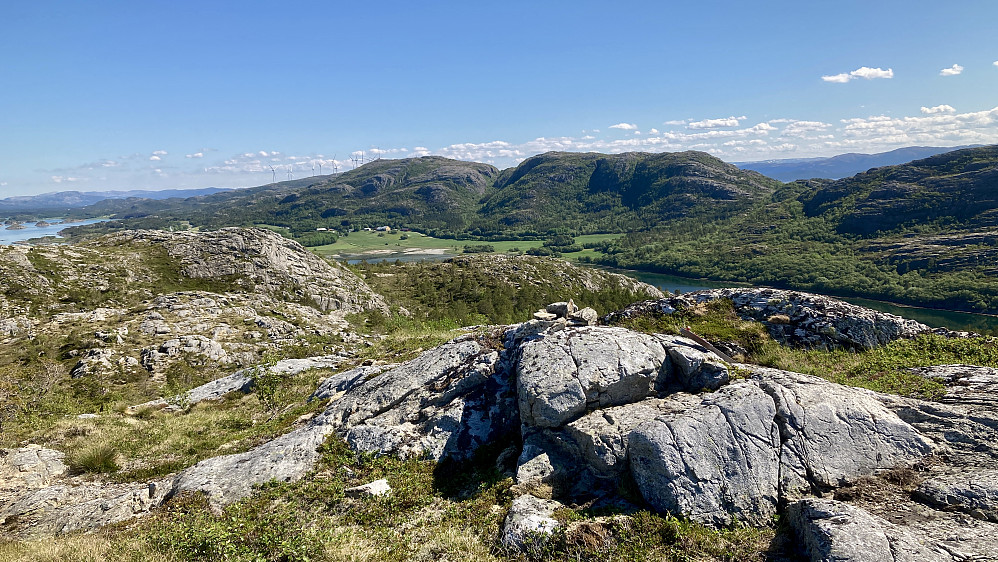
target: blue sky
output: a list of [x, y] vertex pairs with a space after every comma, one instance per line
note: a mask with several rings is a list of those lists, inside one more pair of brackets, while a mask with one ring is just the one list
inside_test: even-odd
[[257, 185], [289, 177], [349, 168], [351, 155], [398, 157], [435, 154], [508, 166], [548, 149], [611, 152], [703, 150], [729, 161], [823, 156], [849, 152], [877, 152], [910, 145], [950, 146], [998, 142], [998, 1], [854, 1], [547, 2], [190, 2], [33, 2], [5, 2], [0, 14], [0, 197], [68, 190], [143, 189]]

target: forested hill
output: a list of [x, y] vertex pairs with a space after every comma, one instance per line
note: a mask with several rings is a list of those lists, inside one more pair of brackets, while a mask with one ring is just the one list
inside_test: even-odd
[[188, 221], [192, 225], [212, 228], [266, 224], [281, 226], [289, 230], [296, 238], [324, 227], [333, 230], [354, 227], [389, 225], [395, 227], [407, 226], [425, 230], [441, 229], [459, 231], [469, 222], [500, 171], [489, 165], [430, 156], [395, 160], [378, 160], [342, 174], [312, 177], [191, 199], [162, 201], [130, 200], [127, 208], [121, 208], [122, 202], [114, 202], [115, 218], [124, 219], [121, 226], [161, 228], [164, 224]]
[[758, 173], [739, 169], [703, 152], [688, 151], [676, 153], [633, 153], [615, 154], [550, 152], [527, 159], [518, 166], [502, 172], [495, 184], [496, 189], [484, 203], [471, 230], [475, 233], [485, 235], [527, 230], [539, 231], [554, 228], [581, 233], [594, 232], [625, 232], [647, 228], [671, 219], [694, 216], [712, 219], [721, 218], [768, 195], [782, 184]]
[[819, 184], [800, 197], [805, 214], [810, 217], [823, 216], [835, 223], [837, 232], [867, 237], [879, 233], [969, 231], [998, 228], [998, 145], [954, 151], [900, 165], [878, 168], [828, 184]]
[[320, 228], [335, 230], [386, 225], [396, 228], [411, 228], [437, 235], [494, 237], [543, 236], [549, 233], [624, 232], [648, 228], [661, 222], [683, 216], [696, 216], [711, 220], [724, 217], [768, 195], [782, 184], [755, 172], [744, 171], [702, 152], [692, 152], [651, 154], [546, 153], [532, 158], [502, 173], [490, 165], [432, 157], [375, 161], [343, 174], [302, 179], [191, 199], [162, 201], [132, 200], [105, 203], [88, 209], [114, 213], [121, 223], [96, 226], [89, 230], [128, 227], [149, 228], [178, 227], [183, 223], [210, 228], [264, 224], [282, 226], [298, 239]]
[[746, 211], [725, 219], [709, 222], [687, 219], [672, 221], [646, 231], [633, 233], [604, 248], [605, 252], [594, 260], [607, 265], [700, 277], [887, 300], [895, 302], [998, 313], [998, 145], [954, 151], [905, 164], [874, 169], [840, 181], [816, 180], [786, 184]]

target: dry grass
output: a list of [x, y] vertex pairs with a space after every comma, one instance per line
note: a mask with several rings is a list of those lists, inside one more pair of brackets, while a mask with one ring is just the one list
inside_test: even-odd
[[39, 562], [167, 562], [177, 559], [154, 550], [140, 539], [117, 536], [112, 536], [107, 533], [98, 533], [89, 535], [79, 535], [23, 541], [0, 541], [0, 562], [30, 561]]

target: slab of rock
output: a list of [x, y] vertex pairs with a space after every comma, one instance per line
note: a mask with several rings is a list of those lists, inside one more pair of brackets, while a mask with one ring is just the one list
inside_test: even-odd
[[725, 526], [736, 520], [755, 525], [766, 524], [776, 512], [779, 499], [780, 451], [779, 429], [775, 423], [776, 409], [772, 399], [755, 384], [745, 383], [730, 385], [704, 399], [700, 405], [685, 412], [663, 416], [640, 425], [629, 435], [631, 472], [642, 495], [655, 509], [717, 526]]
[[981, 409], [985, 409], [994, 412], [998, 411], [998, 369], [972, 365], [954, 364], [924, 367], [909, 369], [914, 373], [943, 383], [947, 388], [946, 394], [938, 400], [947, 404], [956, 404]]
[[671, 369], [662, 370], [668, 355], [655, 336], [633, 332], [620, 328], [589, 327], [566, 330], [521, 345], [517, 368], [517, 388], [521, 421], [529, 427], [557, 427], [579, 417], [590, 410], [639, 401], [653, 394], [658, 386], [664, 386]]
[[68, 468], [63, 461], [65, 457], [64, 453], [32, 444], [22, 448], [10, 449], [0, 449], [0, 490], [25, 489], [37, 489], [47, 486], [57, 479], [67, 475]]
[[36, 489], [21, 489], [18, 494], [5, 494], [9, 499], [0, 503], [0, 524], [16, 522], [13, 535], [35, 536], [67, 533], [77, 531], [91, 531], [107, 525], [142, 516], [162, 504], [170, 488], [168, 480], [144, 484], [116, 484], [96, 482], [73, 484], [56, 482]]
[[787, 510], [790, 523], [799, 537], [810, 560], [825, 562], [952, 562], [953, 558], [949, 553], [937, 545], [924, 542], [900, 528], [855, 506], [833, 500], [815, 499], [802, 500], [792, 505]]
[[941, 446], [940, 453], [958, 465], [992, 469], [998, 469], [998, 411], [988, 408], [983, 408], [973, 404], [967, 405], [958, 403], [946, 404], [878, 393], [877, 399], [897, 414], [899, 418], [914, 427], [922, 434], [932, 439]]
[[386, 479], [380, 479], [369, 483], [358, 486], [347, 488], [343, 491], [347, 496], [354, 497], [362, 497], [366, 496], [373, 497], [381, 496], [389, 494], [392, 490]]
[[796, 499], [813, 491], [842, 485], [880, 469], [916, 462], [934, 451], [933, 444], [885, 407], [870, 392], [836, 385], [815, 377], [743, 365], [753, 370], [753, 379], [734, 382], [713, 393], [704, 395], [698, 405], [685, 411], [662, 416], [638, 426], [629, 436], [631, 472], [644, 498], [657, 509], [713, 525], [727, 525], [735, 515], [739, 521], [762, 525], [775, 513], [780, 500]]
[[920, 484], [914, 493], [920, 499], [938, 507], [957, 510], [967, 513], [976, 518], [998, 523], [998, 470], [980, 469], [942, 475], [930, 478]]
[[557, 501], [540, 499], [526, 493], [515, 498], [504, 522], [501, 543], [506, 549], [530, 552], [540, 552], [544, 545], [551, 535], [561, 524], [551, 516], [555, 511], [565, 507]]
[[817, 489], [836, 487], [879, 469], [914, 463], [937, 450], [934, 442], [924, 436], [884, 406], [873, 392], [834, 384], [816, 377], [772, 369], [743, 365], [758, 381], [760, 388], [773, 398], [777, 413], [775, 421], [779, 427], [781, 439], [781, 463], [780, 490], [789, 499]]
[[202, 492], [206, 494], [211, 504], [218, 507], [246, 497], [252, 492], [253, 486], [272, 481], [285, 482], [296, 481], [312, 470], [319, 457], [318, 448], [335, 429], [327, 414], [321, 414], [303, 427], [290, 432], [243, 453], [228, 455], [207, 459], [181, 472], [170, 485], [169, 497], [185, 492]]

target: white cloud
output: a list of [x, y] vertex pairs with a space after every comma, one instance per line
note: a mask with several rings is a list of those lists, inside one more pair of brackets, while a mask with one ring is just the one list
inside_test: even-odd
[[155, 156], [150, 156], [149, 159], [151, 161], [160, 161], [162, 160], [160, 156], [154, 155]]
[[993, 62], [993, 65], [997, 67], [998, 67], [998, 60], [997, 60]]
[[822, 76], [822, 80], [827, 82], [840, 83], [847, 83], [853, 78], [850, 74], [846, 73], [842, 73], [834, 75], [828, 75]]
[[622, 122], [617, 124], [608, 127], [612, 129], [631, 130], [636, 130], [638, 125]]
[[8, 183], [6, 182], [0, 182], [0, 187], [3, 187], [8, 185]]
[[893, 69], [889, 68], [885, 70], [878, 67], [874, 68], [864, 66], [847, 73], [832, 75], [821, 76], [823, 81], [837, 83], [845, 83], [858, 78], [863, 78], [868, 80], [875, 79], [890, 79], [894, 77]]
[[201, 152], [197, 152], [197, 153], [192, 154], [188, 154], [187, 153], [186, 158], [193, 159], [203, 158], [205, 153]]
[[855, 77], [867, 79], [888, 79], [893, 78], [894, 74], [892, 68], [885, 70], [878, 67], [876, 68], [865, 67], [865, 66], [851, 72], [850, 75]]
[[671, 120], [663, 122], [663, 125], [674, 126], [685, 125], [687, 122], [687, 120]]
[[707, 119], [699, 121], [692, 121], [686, 126], [690, 129], [711, 129], [727, 127], [735, 127], [739, 126], [739, 120], [745, 118], [744, 116], [739, 117], [732, 116], [727, 118]]
[[659, 130], [655, 128], [651, 128], [648, 133], [651, 134], [659, 134]]
[[949, 105], [944, 104], [932, 107], [928, 107], [922, 106], [920, 110], [922, 114], [930, 115], [934, 114], [947, 113], [951, 114], [956, 112], [955, 108]]
[[953, 64], [951, 67], [942, 69], [940, 72], [940, 76], [953, 76], [960, 75], [964, 69], [964, 67], [958, 64]]
[[157, 150], [152, 152], [153, 155], [162, 156], [164, 156], [168, 154], [168, 152], [164, 150]]

